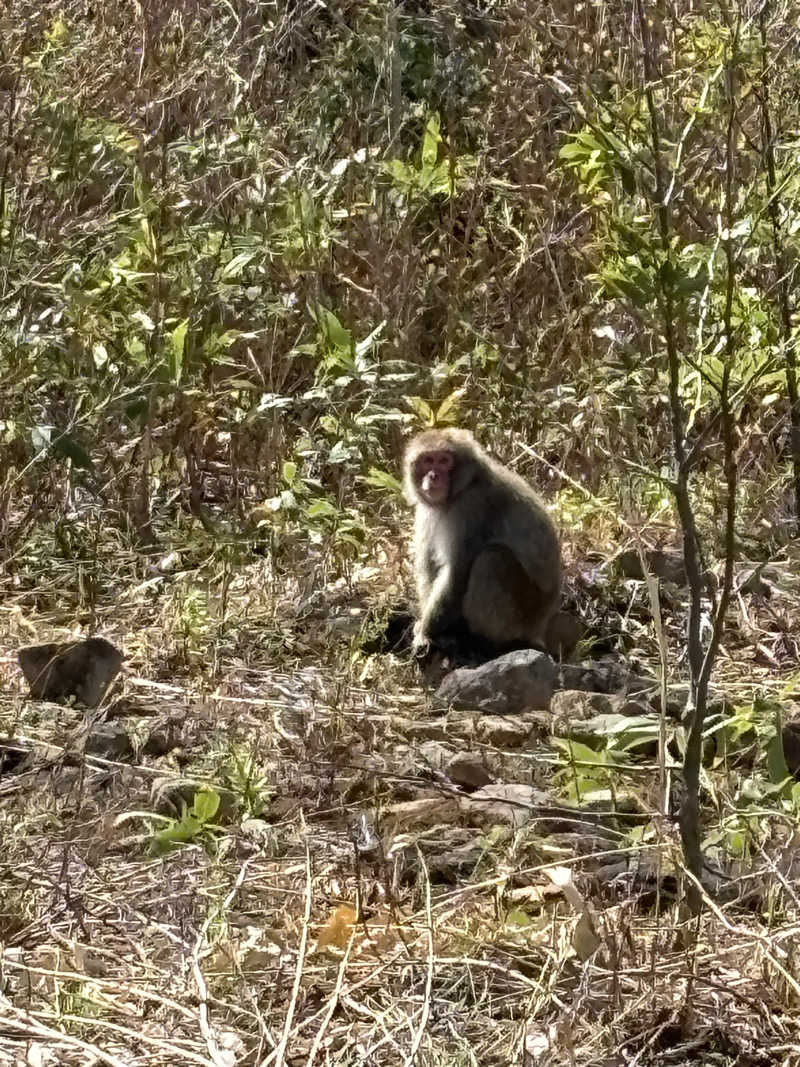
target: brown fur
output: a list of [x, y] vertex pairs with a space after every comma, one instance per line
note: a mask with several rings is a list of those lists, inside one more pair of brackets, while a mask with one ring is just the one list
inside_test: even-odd
[[[499, 649], [507, 646], [543, 645], [547, 623], [559, 606], [561, 568], [559, 538], [554, 524], [535, 492], [517, 475], [486, 454], [467, 430], [446, 429], [425, 431], [411, 441], [405, 455], [405, 485], [409, 499], [415, 506], [414, 552], [420, 615], [415, 634], [417, 647], [447, 641], [447, 635], [464, 633]], [[444, 503], [433, 506], [420, 497], [419, 476], [426, 453], [450, 452], [453, 460], [449, 492]]]

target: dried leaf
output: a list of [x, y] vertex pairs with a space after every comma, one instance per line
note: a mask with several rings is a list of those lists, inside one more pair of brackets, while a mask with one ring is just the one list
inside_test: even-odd
[[317, 944], [317, 952], [332, 945], [343, 950], [346, 947], [357, 919], [356, 911], [348, 905], [340, 905], [332, 913], [325, 927], [321, 930]]

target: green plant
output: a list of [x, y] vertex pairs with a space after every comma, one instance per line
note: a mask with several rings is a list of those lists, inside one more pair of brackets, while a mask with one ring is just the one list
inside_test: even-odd
[[223, 766], [223, 774], [226, 785], [234, 795], [243, 818], [261, 818], [268, 808], [272, 793], [269, 783], [269, 777], [264, 768], [260, 766], [255, 753], [237, 745], [232, 747], [228, 758]]
[[214, 834], [221, 829], [212, 822], [219, 808], [220, 800], [219, 794], [211, 787], [198, 790], [190, 807], [183, 803], [181, 817], [177, 819], [162, 817], [166, 824], [163, 829], [156, 831], [152, 838], [152, 848], [158, 855], [188, 843], [201, 843], [207, 846], [211, 844]]
[[559, 761], [560, 768], [557, 777], [571, 799], [578, 803], [589, 799], [620, 798], [620, 776], [637, 768], [630, 755], [642, 746], [656, 746], [659, 735], [659, 723], [653, 716], [596, 715], [592, 720], [592, 729], [598, 748], [572, 738], [554, 737], [553, 744], [564, 754]]

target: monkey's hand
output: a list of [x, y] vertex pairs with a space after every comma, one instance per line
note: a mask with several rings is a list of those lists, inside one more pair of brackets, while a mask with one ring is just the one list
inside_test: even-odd
[[423, 657], [430, 651], [430, 640], [425, 628], [425, 619], [418, 619], [414, 625], [412, 650], [413, 654], [417, 659]]

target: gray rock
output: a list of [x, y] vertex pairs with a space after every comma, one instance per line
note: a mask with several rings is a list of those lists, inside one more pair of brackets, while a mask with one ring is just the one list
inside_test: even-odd
[[479, 825], [486, 828], [496, 825], [510, 825], [514, 830], [535, 819], [537, 834], [547, 838], [555, 834], [593, 833], [605, 837], [607, 829], [614, 832], [617, 841], [620, 812], [608, 810], [609, 802], [597, 803], [598, 810], [590, 810], [590, 805], [575, 805], [557, 802], [547, 793], [530, 785], [518, 783], [493, 783], [458, 801], [461, 814], [471, 825]]
[[611, 697], [602, 693], [582, 690], [565, 689], [554, 693], [550, 707], [554, 719], [566, 718], [572, 720], [576, 720], [589, 718], [599, 713], [603, 714], [610, 713], [615, 710]]
[[445, 767], [445, 771], [452, 782], [470, 791], [479, 789], [493, 781], [493, 777], [486, 767], [483, 755], [478, 752], [461, 752], [453, 755], [448, 761]]
[[649, 716], [653, 710], [653, 705], [644, 697], [631, 697], [624, 693], [610, 694], [589, 691], [564, 689], [554, 693], [550, 709], [554, 720], [565, 719], [575, 721], [591, 718], [598, 714], [615, 714], [623, 716]]
[[104, 722], [94, 725], [87, 734], [85, 745], [86, 752], [104, 759], [118, 761], [132, 758], [134, 750], [130, 737], [122, 724], [117, 722]]
[[[446, 764], [451, 754], [451, 748], [439, 741], [431, 740], [423, 742], [419, 747], [419, 755], [428, 767], [438, 772], [443, 772]], [[413, 774], [411, 766], [408, 771]]]
[[415, 720], [399, 716], [392, 716], [391, 723], [394, 728], [409, 741], [417, 741], [421, 742], [433, 740], [443, 742], [449, 741], [450, 735], [446, 726], [442, 723], [441, 718], [433, 719], [421, 719]]
[[147, 738], [142, 747], [142, 754], [154, 757], [160, 757], [168, 754], [180, 746], [182, 742], [183, 716], [168, 716], [155, 724], [150, 730]]
[[63, 643], [52, 643], [27, 647], [19, 650], [18, 660], [34, 699], [62, 702], [74, 697], [76, 701], [88, 707], [96, 707], [100, 702], [108, 686], [118, 673], [123, 661], [123, 655], [108, 641], [97, 636], [82, 641]]
[[438, 835], [435, 847], [422, 848], [428, 870], [428, 876], [435, 876], [437, 882], [454, 885], [462, 884], [464, 879], [474, 875], [477, 866], [485, 856], [485, 844], [473, 830], [471, 835], [462, 828], [453, 828]]
[[[656, 577], [680, 585], [686, 584], [686, 572], [682, 552], [677, 550], [649, 549], [644, 552], [648, 570]], [[639, 552], [634, 549], [623, 551], [617, 558], [617, 568], [624, 577], [641, 580], [644, 578]]]
[[531, 724], [518, 715], [508, 716], [484, 716], [476, 723], [476, 732], [480, 740], [500, 748], [519, 748], [528, 741], [531, 731]]
[[496, 825], [509, 825], [515, 829], [522, 827], [534, 817], [537, 809], [550, 803], [548, 795], [531, 786], [512, 782], [511, 784], [491, 784], [480, 789], [469, 798], [461, 799], [460, 806], [463, 814], [485, 827]]
[[653, 706], [649, 700], [643, 695], [638, 696], [629, 696], [622, 694], [615, 694], [610, 699], [613, 712], [620, 715], [630, 717], [645, 716], [650, 714], [653, 710]]
[[635, 673], [628, 665], [613, 658], [602, 660], [590, 661], [574, 664], [561, 664], [558, 669], [559, 681], [558, 689], [577, 690], [608, 694], [622, 692], [628, 694], [649, 693], [657, 689], [658, 683], [654, 677]]
[[436, 698], [449, 706], [462, 709], [474, 708], [484, 712], [498, 714], [519, 712], [530, 709], [543, 709], [548, 707], [553, 692], [556, 670], [553, 660], [545, 653], [532, 649], [510, 652], [477, 668], [461, 668], [454, 671], [443, 680], [436, 693]]

